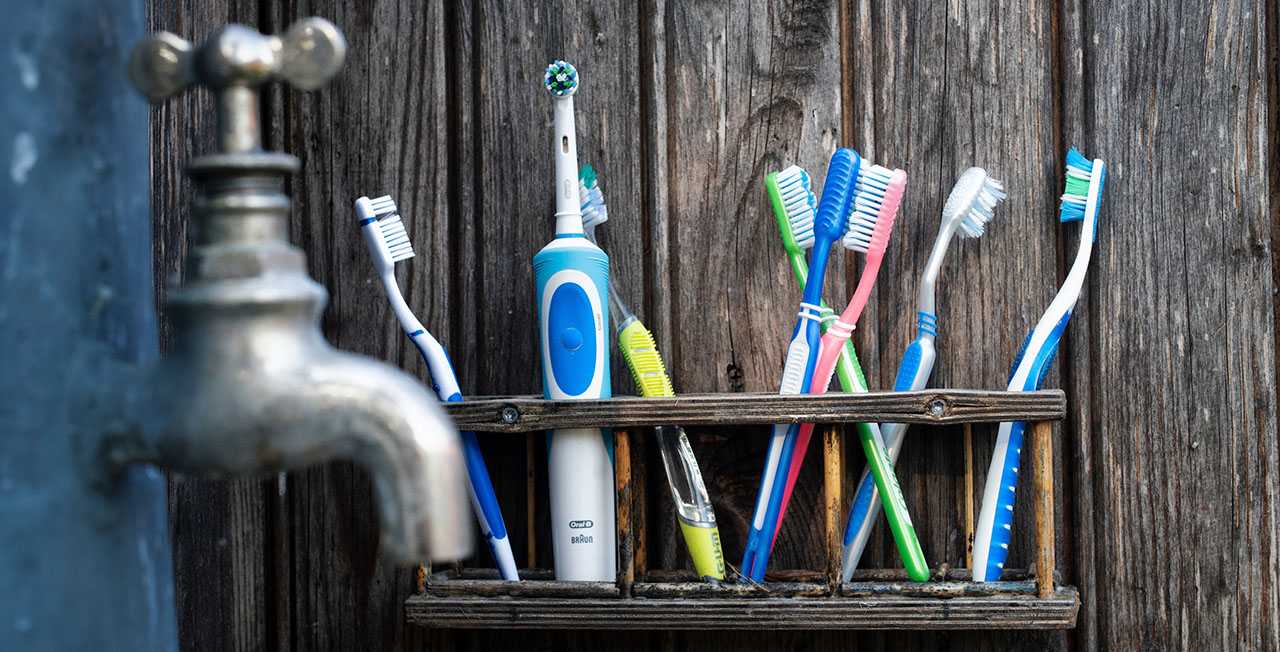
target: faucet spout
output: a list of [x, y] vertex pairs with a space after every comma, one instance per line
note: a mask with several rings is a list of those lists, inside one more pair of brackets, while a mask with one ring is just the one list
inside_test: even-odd
[[[378, 500], [383, 553], [395, 563], [458, 560], [471, 552], [471, 528], [466, 503], [465, 467], [459, 437], [433, 395], [414, 379], [383, 364], [332, 349], [319, 337], [270, 353], [260, 349], [248, 356], [217, 359], [180, 352], [165, 359], [143, 384], [147, 389], [132, 403], [150, 424], [117, 461], [150, 463], [181, 472], [228, 477], [272, 473], [302, 468], [333, 459], [350, 459], [364, 466], [373, 478]], [[274, 338], [252, 329], [240, 341], [212, 340], [216, 347], [270, 347]]]

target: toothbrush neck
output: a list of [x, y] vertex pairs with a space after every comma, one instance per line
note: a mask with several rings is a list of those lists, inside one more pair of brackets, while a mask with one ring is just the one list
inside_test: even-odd
[[581, 212], [577, 211], [566, 213], [557, 212], [555, 216], [556, 218], [556, 237], [584, 237]]
[[[557, 233], [568, 232], [581, 233], [581, 207], [579, 189], [573, 102], [571, 97], [557, 99], [554, 104], [556, 210], [557, 222]], [[577, 220], [576, 230], [571, 220], [561, 219], [571, 215]], [[565, 228], [574, 230], [566, 232]]]
[[809, 266], [809, 273], [805, 283], [804, 302], [815, 305], [820, 305], [822, 284], [832, 243], [819, 241], [813, 249], [811, 254]]
[[918, 309], [924, 312], [936, 315], [935, 302], [935, 288], [940, 269], [954, 234], [956, 226], [955, 221], [948, 221], [941, 226], [926, 266], [920, 286]]

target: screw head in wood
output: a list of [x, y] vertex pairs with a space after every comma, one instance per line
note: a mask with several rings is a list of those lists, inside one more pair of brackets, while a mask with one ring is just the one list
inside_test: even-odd
[[503, 421], [508, 424], [513, 424], [519, 419], [519, 411], [514, 406], [509, 406], [502, 409], [501, 416]]
[[945, 414], [947, 407], [947, 403], [945, 399], [939, 398], [935, 398], [930, 403], [929, 410], [930, 408], [930, 414], [935, 417], [940, 417]]

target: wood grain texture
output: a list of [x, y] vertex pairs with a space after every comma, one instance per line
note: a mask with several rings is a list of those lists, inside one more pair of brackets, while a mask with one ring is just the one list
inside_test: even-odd
[[1266, 44], [1267, 3], [1218, 1], [1169, 6], [1075, 5], [1079, 23], [1063, 33], [1063, 67], [1080, 68], [1079, 85], [1063, 88], [1070, 101], [1066, 142], [1108, 162], [1107, 188], [1083, 313], [1088, 336], [1068, 340], [1072, 373], [1072, 439], [1091, 442], [1084, 460], [1092, 484], [1072, 492], [1092, 501], [1081, 516], [1091, 522], [1092, 546], [1077, 548], [1077, 565], [1094, 580], [1096, 609], [1079, 642], [1101, 648], [1270, 649], [1280, 647], [1280, 608], [1277, 604], [1277, 494], [1280, 484], [1276, 444], [1273, 278], [1274, 216], [1269, 214], [1268, 172], [1277, 164], [1270, 154], [1276, 134], [1267, 132], [1268, 115], [1277, 109], [1269, 103], [1267, 71], [1275, 46]]
[[[1052, 2], [1014, 3], [971, 0], [944, 3], [919, 2], [857, 3], [854, 15], [854, 77], [864, 81], [845, 102], [853, 117], [859, 151], [878, 162], [908, 171], [908, 186], [877, 286], [854, 337], [871, 387], [892, 387], [903, 349], [917, 337], [915, 317], [920, 276], [938, 230], [942, 206], [956, 179], [968, 167], [979, 166], [1004, 183], [1008, 195], [980, 240], [955, 239], [938, 278], [936, 313], [939, 321], [938, 356], [929, 386], [1004, 388], [1018, 348], [1058, 288], [1062, 229], [1057, 223], [1056, 199], [1062, 188], [1054, 166], [1061, 156], [1056, 135]], [[957, 479], [965, 474], [963, 437], [919, 437], [913, 428], [896, 468], [911, 514], [929, 514], [928, 523], [916, 529], [930, 565], [964, 566], [969, 545], [965, 533], [965, 491]], [[1029, 564], [1034, 551], [1031, 503], [1016, 511], [1008, 563], [1022, 568]], [[995, 426], [973, 427], [974, 482], [980, 497], [995, 439]], [[863, 554], [869, 565], [901, 566], [889, 529], [881, 526]], [[1059, 635], [1029, 640], [996, 636], [983, 642], [993, 648], [1061, 649], [1066, 640]], [[1060, 369], [1052, 369], [1044, 386], [1058, 387]], [[884, 646], [911, 645], [909, 638], [892, 638]], [[859, 459], [851, 465], [860, 472], [864, 463]], [[849, 289], [857, 278], [851, 265]]]
[[[450, 351], [468, 396], [539, 392], [530, 259], [550, 237], [550, 109], [535, 79], [551, 57], [580, 61], [585, 83], [578, 99], [579, 157], [598, 168], [612, 218], [599, 232], [625, 294], [665, 352], [678, 392], [773, 392], [797, 296], [760, 183], [766, 172], [796, 162], [821, 179], [827, 154], [840, 143], [909, 172], [908, 193], [876, 292], [855, 336], [872, 388], [888, 388], [912, 327], [917, 282], [947, 190], [967, 165], [986, 166], [1011, 192], [983, 239], [954, 243], [939, 282], [940, 356], [931, 387], [1000, 388], [1020, 342], [1062, 279], [1076, 245], [1078, 226], [1055, 223], [1065, 149], [1072, 143], [1110, 163], [1103, 217], [1088, 282], [1046, 386], [1067, 389], [1066, 417], [1055, 453], [1058, 558], [1063, 580], [1080, 589], [1078, 628], [1069, 634], [978, 632], [637, 632], [424, 630], [404, 623], [414, 573], [378, 562], [371, 486], [364, 472], [342, 463], [261, 484], [172, 479], [170, 496], [183, 649], [647, 649], [996, 650], [1280, 647], [1277, 547], [1280, 477], [1275, 408], [1276, 171], [1275, 8], [1257, 0], [1203, 0], [1175, 5], [894, 1], [581, 4], [285, 2], [148, 0], [148, 25], [199, 38], [229, 19], [276, 32], [303, 14], [329, 16], [345, 31], [352, 49], [345, 72], [320, 93], [272, 90], [263, 106], [269, 144], [302, 157], [305, 171], [289, 184], [296, 201], [293, 234], [333, 297], [323, 325], [331, 342], [426, 375], [377, 293], [348, 211], [355, 195], [391, 191], [402, 205], [418, 256], [400, 272], [410, 302]], [[897, 470], [928, 559], [957, 579], [966, 560], [964, 452], [960, 425], [930, 436], [914, 431]], [[180, 279], [189, 191], [181, 171], [185, 158], [210, 147], [211, 106], [205, 94], [188, 95], [154, 109], [152, 126], [157, 296]], [[715, 504], [729, 561], [737, 561], [759, 477], [767, 431], [700, 426], [688, 429]], [[550, 560], [521, 541], [546, 541], [545, 458], [539, 434], [480, 437], [521, 565]], [[636, 595], [687, 573], [688, 561], [649, 437], [631, 440], [636, 530]], [[825, 570], [821, 464], [811, 463], [802, 474], [775, 559], [780, 577], [818, 583]], [[1034, 520], [1028, 493], [1016, 518], [1011, 564], [1032, 563]], [[841, 304], [857, 279], [857, 258], [833, 265], [826, 298]], [[983, 483], [995, 430], [973, 427], [974, 483]], [[899, 566], [887, 528], [867, 548], [868, 565]], [[843, 461], [846, 488], [864, 464], [854, 445]], [[626, 394], [632, 382], [615, 359], [614, 388]], [[482, 549], [466, 565], [492, 566]]]
[[932, 629], [1064, 629], [1074, 626], [1078, 603], [1074, 589], [1062, 589], [1046, 599], [1029, 596], [1001, 596], [930, 598], [878, 596], [874, 598], [656, 599], [522, 598], [519, 603], [485, 597], [455, 597], [413, 596], [405, 606], [411, 620], [420, 626], [437, 628], [562, 629], [589, 630], [733, 629], [782, 631], [793, 630], [853, 629], [858, 630], [893, 629], [927, 630]]
[[[797, 162], [820, 173], [838, 144], [840, 123], [838, 2], [819, 0], [792, 2], [761, 0], [731, 4], [654, 1], [646, 4], [653, 18], [645, 27], [657, 66], [646, 100], [656, 126], [644, 146], [652, 155], [649, 181], [665, 187], [648, 195], [664, 204], [651, 209], [665, 259], [654, 261], [666, 269], [666, 286], [656, 289], [655, 298], [665, 302], [669, 326], [659, 337], [678, 392], [774, 392], [778, 389], [786, 340], [791, 334], [800, 294], [788, 267], [763, 183], [766, 175]], [[741, 439], [700, 438], [690, 432], [716, 508], [727, 562], [738, 565], [765, 458], [765, 439], [758, 436]], [[795, 488], [793, 502], [811, 512], [781, 530], [770, 561], [776, 569], [824, 569], [820, 464], [808, 464]], [[679, 538], [669, 519], [657, 518], [659, 546]], [[842, 272], [838, 260], [832, 273]]]

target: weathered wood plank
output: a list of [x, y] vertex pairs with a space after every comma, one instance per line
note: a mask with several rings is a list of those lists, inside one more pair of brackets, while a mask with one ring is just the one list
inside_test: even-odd
[[413, 596], [405, 607], [411, 621], [419, 626], [441, 628], [471, 628], [644, 630], [749, 629], [753, 630], [894, 629], [1061, 629], [1073, 627], [1079, 601], [1075, 589], [1063, 588], [1047, 600], [1025, 595], [936, 598], [896, 597], [859, 598], [683, 599], [617, 599], [525, 598], [518, 602], [480, 598]]
[[1053, 463], [1052, 424], [1048, 422], [1031, 423], [1031, 465], [1033, 472], [1031, 499], [1034, 505], [1036, 528], [1036, 579], [1037, 595], [1042, 598], [1049, 596], [1054, 589], [1053, 574], [1056, 567], [1054, 521], [1055, 523]]
[[555, 401], [532, 397], [483, 398], [444, 406], [460, 428], [478, 431], [516, 433], [557, 428], [588, 427], [633, 427], [671, 424], [724, 426], [778, 423], [837, 423], [893, 421], [934, 425], [1015, 420], [1060, 420], [1065, 410], [1065, 396], [1059, 389], [1034, 392], [992, 392], [973, 390], [924, 390], [916, 392], [872, 392], [861, 394], [830, 393], [821, 395], [733, 394], [688, 395], [666, 398], [623, 397], [595, 400]]
[[[1091, 485], [1078, 487], [1077, 493], [1092, 491], [1093, 546], [1077, 560], [1094, 566], [1097, 610], [1090, 639], [1100, 648], [1280, 649], [1280, 624], [1277, 503], [1280, 498], [1280, 461], [1276, 457], [1274, 268], [1275, 216], [1269, 212], [1275, 133], [1267, 133], [1268, 116], [1274, 116], [1275, 81], [1267, 78], [1275, 44], [1265, 42], [1272, 2], [1219, 0], [1178, 5], [1079, 4], [1079, 32], [1064, 34], [1064, 61], [1083, 72], [1069, 118], [1080, 130], [1064, 133], [1064, 141], [1108, 162], [1107, 186], [1087, 294], [1088, 338], [1069, 340], [1070, 363], [1080, 371], [1078, 399], [1089, 403], [1072, 411], [1074, 436], [1090, 441]], [[1172, 569], [1168, 576], [1149, 572], [1154, 568]]]

